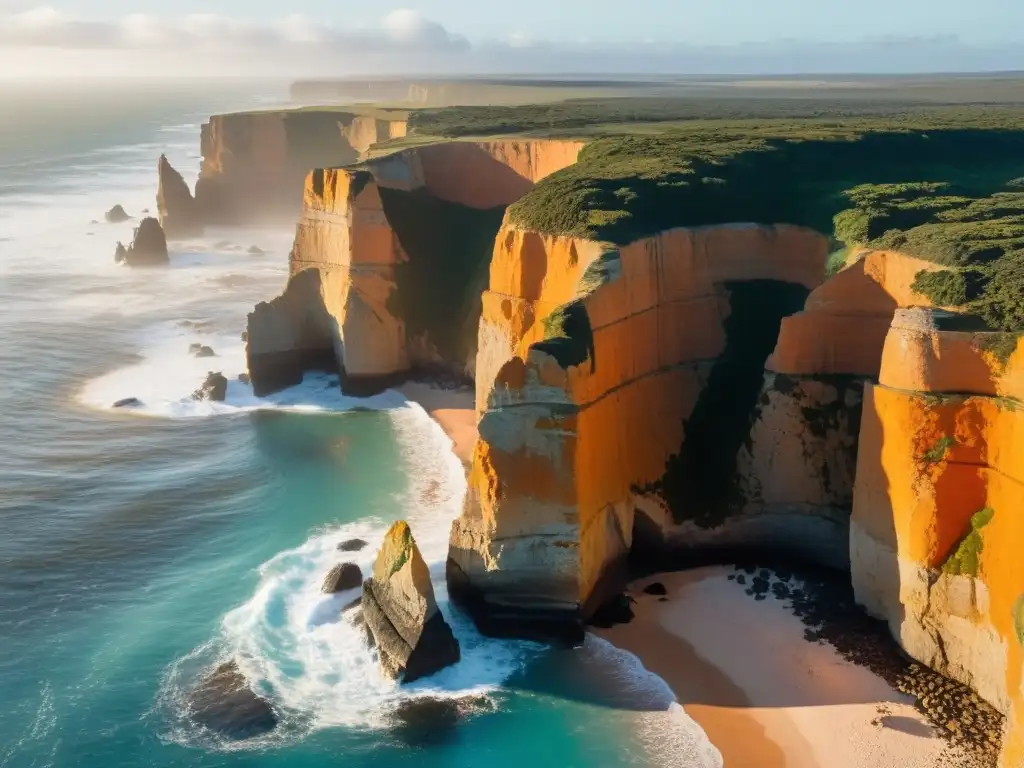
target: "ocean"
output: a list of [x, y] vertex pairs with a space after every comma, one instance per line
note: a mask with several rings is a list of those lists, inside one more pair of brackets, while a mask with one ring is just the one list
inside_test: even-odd
[[[286, 278], [290, 230], [213, 230], [198, 240], [172, 243], [170, 269], [131, 270], [113, 263], [115, 243], [130, 240], [133, 222], [106, 224], [103, 212], [118, 203], [136, 217], [155, 210], [156, 160], [162, 151], [193, 183], [199, 167], [199, 127], [208, 114], [284, 103], [285, 85], [0, 86], [0, 664], [0, 767], [117, 766], [407, 766], [570, 767], [669, 766], [704, 768], [720, 764], [717, 754], [662, 683], [629, 655], [594, 637], [575, 652], [482, 637], [447, 600], [443, 571], [450, 521], [460, 512], [465, 479], [447, 437], [422, 409], [392, 390], [367, 401], [343, 397], [333, 376], [310, 376], [295, 388], [261, 399], [236, 377], [246, 369], [241, 333], [253, 304], [279, 294]], [[358, 629], [338, 615], [354, 594], [322, 596], [319, 583], [333, 564], [353, 558], [366, 572], [389, 522], [407, 518], [432, 573], [439, 604], [462, 644], [461, 663], [404, 688], [384, 680]], [[201, 727], [190, 716], [187, 694], [205, 672], [232, 658], [280, 714], [280, 726], [268, 736], [234, 742]], [[395, 721], [394, 712], [403, 702], [453, 698], [464, 703], [458, 720]], [[212, 369], [230, 380], [225, 403], [194, 402], [190, 396]], [[352, 557], [337, 551], [338, 542], [358, 536], [372, 544]], [[194, 342], [213, 347], [217, 357], [198, 360], [188, 352]], [[128, 396], [144, 402], [130, 413], [111, 405]]]

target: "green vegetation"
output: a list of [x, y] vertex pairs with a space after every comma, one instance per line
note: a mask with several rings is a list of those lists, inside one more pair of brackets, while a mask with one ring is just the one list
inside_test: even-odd
[[583, 299], [578, 299], [556, 309], [542, 321], [545, 332], [543, 341], [534, 344], [533, 348], [553, 356], [563, 368], [581, 365], [589, 359], [591, 363], [591, 373], [596, 369], [595, 348], [591, 324]]
[[982, 338], [980, 346], [986, 351], [993, 355], [1002, 366], [1006, 365], [1010, 357], [1016, 350], [1021, 334], [1019, 333], [1001, 332], [988, 335]]
[[1024, 647], [1024, 593], [1015, 601], [1012, 609], [1015, 631], [1019, 643]]
[[[548, 177], [508, 209], [510, 222], [544, 233], [583, 237], [621, 245], [672, 227], [709, 225], [739, 221], [804, 225], [834, 236], [838, 247], [858, 245], [896, 249], [944, 266], [945, 272], [921, 274], [914, 287], [935, 303], [978, 315], [992, 330], [1024, 330], [1024, 108], [1007, 99], [1006, 80], [989, 79], [970, 85], [936, 81], [925, 88], [931, 97], [944, 93], [950, 103], [924, 103], [911, 89], [871, 91], [885, 97], [794, 97], [733, 96], [740, 91], [719, 88], [719, 96], [591, 98], [514, 106], [464, 106], [408, 110], [410, 136], [377, 146], [375, 154], [442, 140], [507, 135], [588, 139], [577, 163]], [[986, 103], [954, 105], [981, 98], [975, 86], [995, 96]], [[843, 268], [841, 249], [829, 263], [830, 272]]]
[[949, 110], [893, 117], [864, 117], [840, 123], [825, 120], [667, 123], [660, 126], [603, 126], [583, 149], [576, 164], [549, 177], [509, 208], [510, 221], [537, 231], [626, 243], [668, 228], [744, 221], [799, 224], [832, 234], [842, 243], [897, 249], [943, 265], [962, 275], [921, 279], [921, 293], [942, 304], [978, 314], [993, 328], [1008, 330], [1024, 327], [1024, 194], [1007, 185], [1024, 173], [1024, 130], [1017, 128], [1024, 113], [1008, 109]]
[[932, 464], [939, 462], [945, 459], [948, 452], [956, 443], [955, 439], [951, 436], [945, 435], [937, 441], [929, 450], [924, 453], [923, 458], [927, 463]]
[[960, 306], [968, 301], [968, 282], [965, 274], [958, 271], [947, 270], [935, 271], [923, 270], [916, 275], [912, 287], [916, 292], [928, 298], [935, 304], [941, 306]]
[[412, 535], [410, 527], [403, 521], [395, 524], [399, 529], [401, 536], [398, 546], [397, 556], [390, 565], [388, 572], [388, 579], [399, 571], [408, 562], [415, 544]]
[[947, 560], [942, 567], [943, 573], [951, 575], [962, 575], [974, 577], [978, 575], [981, 553], [983, 549], [982, 529], [991, 522], [995, 513], [992, 508], [986, 507], [975, 513], [970, 520], [970, 529]]

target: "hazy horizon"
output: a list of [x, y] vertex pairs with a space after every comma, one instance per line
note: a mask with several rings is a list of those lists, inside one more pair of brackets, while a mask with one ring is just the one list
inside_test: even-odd
[[1014, 35], [1024, 22], [1024, 5], [1002, 0], [977, 0], [968, 19], [953, 1], [906, 0], [897, 7], [879, 0], [865, 0], [854, 9], [836, 2], [808, 6], [803, 0], [780, 0], [768, 8], [747, 0], [727, 0], [710, 6], [662, 0], [637, 0], [627, 6], [604, 1], [565, 0], [557, 5], [539, 0], [523, 0], [505, 17], [461, 0], [422, 0], [413, 8], [394, 8], [372, 18], [361, 4], [304, 0], [290, 5], [229, 0], [205, 3], [181, 0], [169, 16], [155, 0], [105, 0], [102, 10], [85, 0], [57, 0], [46, 6], [20, 0], [0, 0], [0, 79], [249, 77], [294, 79], [403, 74], [431, 75], [585, 73], [736, 75], [967, 73], [1024, 70], [1024, 49]]

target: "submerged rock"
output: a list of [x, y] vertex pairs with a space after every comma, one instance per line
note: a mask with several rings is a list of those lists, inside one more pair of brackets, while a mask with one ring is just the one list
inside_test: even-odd
[[196, 343], [194, 343], [189, 345], [189, 352], [198, 358], [204, 358], [215, 357], [216, 353], [211, 347]]
[[142, 401], [135, 397], [128, 397], [115, 402], [112, 407], [117, 408], [135, 407], [143, 405]]
[[645, 594], [657, 596], [663, 596], [667, 594], [667, 589], [663, 583], [659, 582], [653, 582], [644, 587], [643, 591]]
[[459, 725], [470, 708], [461, 700], [449, 698], [416, 697], [400, 701], [390, 715], [389, 720], [392, 731], [399, 739], [410, 746], [417, 747], [442, 744], [452, 740]]
[[322, 584], [322, 592], [326, 594], [332, 594], [356, 588], [362, 584], [363, 578], [360, 568], [355, 563], [344, 563], [334, 566], [326, 575]]
[[253, 245], [247, 249], [247, 253], [251, 255], [264, 255], [266, 252], [257, 246]]
[[132, 244], [126, 249], [120, 242], [115, 253], [115, 259], [118, 263], [122, 261], [129, 266], [156, 266], [169, 264], [169, 258], [165, 234], [160, 224], [155, 218], [146, 217], [134, 231], [134, 238]]
[[178, 321], [177, 325], [180, 327], [187, 328], [201, 332], [209, 330], [213, 327], [213, 323], [208, 320], [189, 320], [187, 319]]
[[277, 717], [269, 702], [251, 690], [245, 677], [240, 671], [236, 662], [232, 660], [219, 666], [196, 685], [189, 697], [190, 714], [195, 721], [230, 738], [239, 740], [254, 737], [273, 730], [277, 724]]
[[161, 155], [158, 162], [158, 179], [157, 208], [162, 226], [170, 237], [186, 237], [201, 234], [202, 227], [197, 206], [190, 190], [180, 173], [173, 168], [165, 156]]
[[382, 670], [389, 677], [406, 683], [431, 674], [460, 660], [459, 644], [436, 604], [428, 569], [417, 546], [407, 523], [399, 521], [390, 528], [379, 551], [371, 577], [364, 582], [362, 604], [366, 624], [378, 648]]
[[239, 382], [247, 385], [251, 383], [250, 377], [248, 373], [242, 373], [237, 376]]
[[227, 379], [220, 372], [210, 372], [207, 377], [203, 385], [192, 394], [192, 399], [198, 401], [202, 400], [219, 401], [224, 401], [226, 397], [227, 383]]
[[364, 539], [355, 538], [338, 543], [337, 550], [347, 552], [359, 551], [366, 547], [369, 544]]
[[114, 206], [105, 213], [105, 220], [110, 223], [121, 223], [130, 219], [131, 218], [126, 212], [120, 204]]

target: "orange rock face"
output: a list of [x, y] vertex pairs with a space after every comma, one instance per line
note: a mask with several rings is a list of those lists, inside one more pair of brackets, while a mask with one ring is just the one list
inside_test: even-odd
[[935, 264], [894, 252], [869, 251], [852, 253], [849, 266], [811, 292], [803, 312], [784, 319], [776, 348], [766, 366], [769, 371], [791, 374], [854, 374], [876, 378], [879, 370], [882, 348], [895, 310], [900, 307], [929, 306], [929, 300], [911, 289], [918, 271], [936, 269]]
[[[303, 210], [291, 256], [289, 285], [280, 299], [258, 306], [250, 318], [247, 355], [254, 386], [263, 393], [301, 380], [303, 366], [316, 368], [333, 355], [349, 391], [377, 390], [413, 368], [440, 365], [462, 375], [474, 375], [480, 296], [504, 206], [514, 201], [544, 175], [574, 161], [581, 145], [577, 142], [456, 142], [426, 146], [367, 161], [362, 170], [329, 169], [310, 172], [305, 188]], [[302, 292], [303, 299], [291, 299], [293, 292]], [[312, 270], [316, 278], [302, 277]]]
[[992, 334], [946, 330], [956, 320], [935, 312], [898, 312], [885, 342], [879, 385], [866, 389], [851, 533], [852, 576], [858, 600], [872, 613], [887, 620], [896, 639], [915, 658], [971, 687], [1008, 716], [1002, 766], [1021, 766], [1024, 645], [1024, 564], [1019, 552], [1024, 530], [1024, 394], [1020, 374], [1024, 358], [1024, 342], [1004, 360], [991, 353]]
[[[674, 230], [622, 247], [503, 229], [496, 245], [489, 290], [485, 295], [478, 356], [478, 404], [483, 409], [465, 513], [452, 527], [449, 568], [449, 587], [475, 608], [481, 623], [500, 633], [502, 623], [529, 621], [565, 627], [593, 609], [619, 577], [623, 560], [633, 544], [636, 509], [663, 535], [673, 526], [665, 502], [654, 489], [666, 472], [666, 464], [684, 441], [684, 424], [699, 403], [712, 370], [729, 344], [726, 331], [735, 284], [756, 281], [758, 286], [795, 286], [804, 294], [822, 279], [826, 250], [825, 238], [799, 228], [738, 225], [694, 230]], [[755, 365], [758, 378], [770, 346]]]

